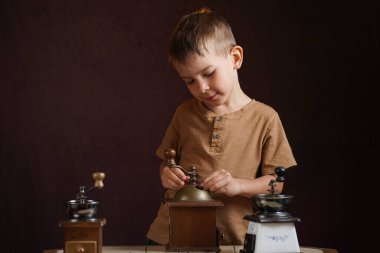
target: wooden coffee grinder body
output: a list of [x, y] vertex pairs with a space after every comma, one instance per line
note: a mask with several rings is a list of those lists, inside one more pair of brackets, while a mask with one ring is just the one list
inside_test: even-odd
[[166, 248], [169, 251], [203, 251], [220, 252], [220, 247], [219, 249], [221, 235], [216, 226], [216, 208], [223, 205], [222, 201], [213, 200], [211, 201], [199, 202], [193, 201], [183, 202], [167, 201], [166, 204], [169, 208], [169, 242]]
[[102, 253], [102, 228], [106, 223], [106, 219], [99, 219], [92, 221], [78, 221], [74, 222], [69, 220], [61, 221], [59, 225], [63, 228], [64, 234], [64, 253], [79, 253], [83, 252], [90, 253]]

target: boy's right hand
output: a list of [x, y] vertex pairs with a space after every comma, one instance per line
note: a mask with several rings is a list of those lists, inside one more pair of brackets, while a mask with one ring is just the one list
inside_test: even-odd
[[164, 166], [166, 167], [161, 168], [161, 173], [160, 173], [162, 184], [164, 188], [169, 189], [177, 190], [181, 188], [185, 185], [185, 181], [189, 179], [189, 176], [186, 176], [180, 169], [176, 168], [169, 168], [168, 166]]

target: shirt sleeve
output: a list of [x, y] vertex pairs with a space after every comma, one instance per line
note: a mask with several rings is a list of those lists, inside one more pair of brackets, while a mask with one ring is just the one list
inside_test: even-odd
[[178, 111], [177, 109], [167, 129], [163, 139], [156, 151], [156, 155], [161, 159], [164, 160], [165, 158], [165, 154], [164, 156], [165, 149], [172, 148], [176, 150], [177, 152], [179, 144], [179, 126]]
[[275, 168], [281, 166], [287, 168], [297, 165], [290, 146], [280, 119], [278, 114], [275, 113], [269, 117], [268, 124], [264, 141], [263, 149], [262, 162], [261, 161], [262, 169], [262, 175], [266, 175], [275, 173]]

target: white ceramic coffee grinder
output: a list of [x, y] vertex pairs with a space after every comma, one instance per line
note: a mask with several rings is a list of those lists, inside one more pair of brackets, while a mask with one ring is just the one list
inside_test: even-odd
[[300, 252], [300, 249], [294, 223], [300, 221], [300, 219], [291, 215], [290, 213], [285, 211], [285, 207], [289, 204], [294, 197], [293, 195], [286, 195], [276, 194], [276, 182], [285, 182], [285, 168], [281, 167], [277, 167], [275, 170], [277, 176], [276, 180], [271, 180], [269, 184], [271, 188], [270, 190], [270, 194], [258, 194], [253, 197], [254, 203], [254, 214], [245, 216], [244, 219], [249, 221], [247, 234], [245, 234], [244, 243], [244, 247], [240, 251], [240, 253], [293, 253]]

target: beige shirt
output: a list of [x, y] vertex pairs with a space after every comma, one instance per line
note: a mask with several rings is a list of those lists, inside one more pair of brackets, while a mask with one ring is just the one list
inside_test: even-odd
[[[293, 155], [278, 115], [271, 107], [254, 100], [240, 110], [219, 116], [209, 110], [199, 101], [193, 99], [184, 103], [178, 107], [168, 128], [161, 144], [156, 151], [157, 156], [164, 160], [164, 149], [169, 148], [174, 148], [178, 155], [177, 163], [186, 169], [196, 165], [199, 180], [203, 179], [213, 171], [219, 169], [224, 169], [229, 171], [234, 178], [253, 179], [260, 175], [274, 174], [274, 169], [280, 165], [286, 168], [296, 165]], [[213, 198], [221, 200], [225, 206], [217, 208], [217, 227], [225, 235], [221, 244], [237, 244], [242, 245], [248, 224], [243, 218], [246, 214], [252, 214], [253, 199], [240, 196], [230, 197], [214, 194]], [[157, 217], [151, 225], [147, 237], [161, 244], [168, 244], [169, 237], [168, 207], [161, 204]], [[167, 190], [165, 198], [175, 196], [175, 191]]]

